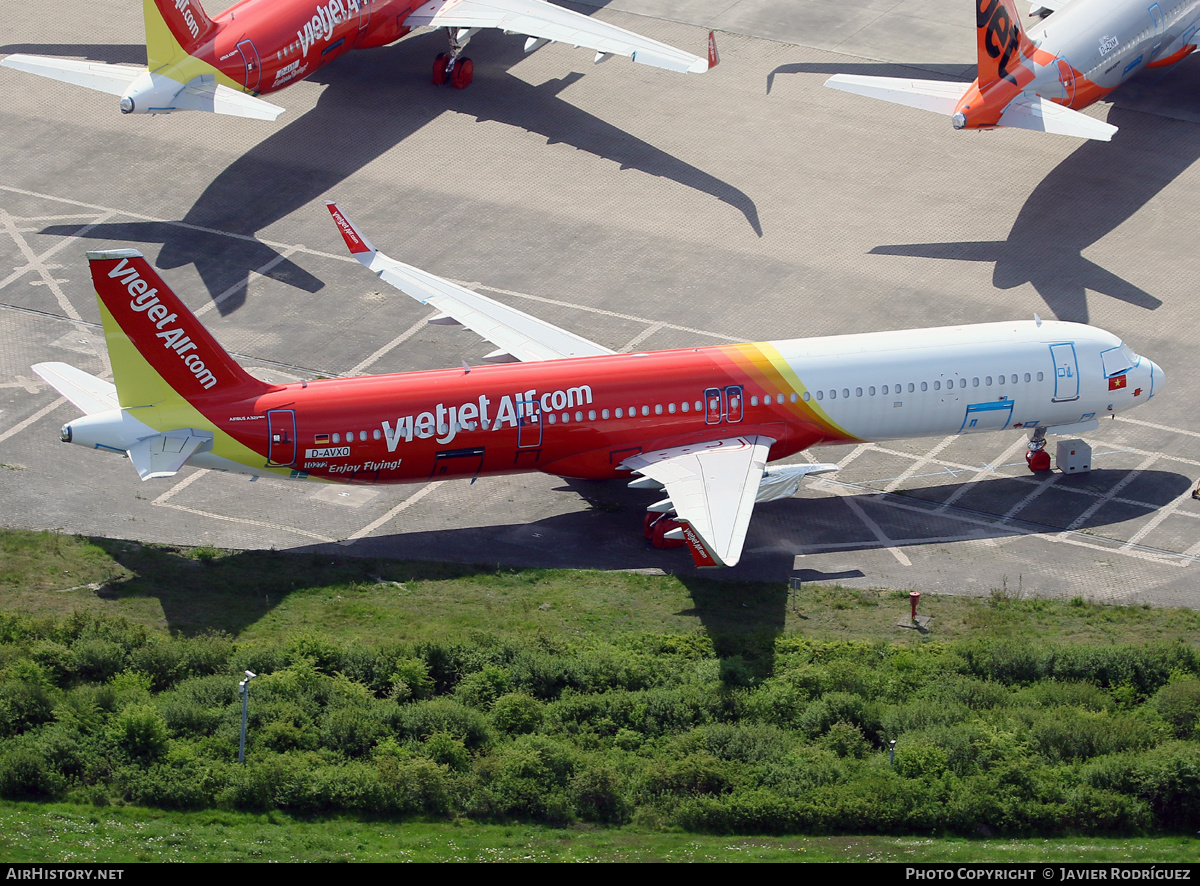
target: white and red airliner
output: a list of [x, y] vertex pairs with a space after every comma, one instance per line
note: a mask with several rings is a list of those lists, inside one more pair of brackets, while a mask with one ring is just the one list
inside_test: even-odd
[[1014, 0], [976, 0], [978, 78], [971, 83], [836, 74], [825, 83], [831, 88], [945, 114], [956, 129], [1020, 128], [1108, 141], [1118, 128], [1081, 112], [1143, 69], [1172, 66], [1196, 50], [1200, 2], [1190, 0], [1034, 0], [1030, 14], [1047, 18], [1025, 32]]
[[274, 121], [285, 109], [258, 98], [306, 77], [349, 50], [378, 47], [393, 43], [420, 25], [446, 29], [449, 51], [438, 55], [433, 64], [432, 82], [464, 88], [473, 80], [473, 61], [462, 54], [471, 37], [487, 27], [527, 36], [526, 53], [555, 41], [594, 50], [596, 64], [616, 54], [637, 62], [679, 72], [703, 73], [719, 61], [711, 32], [706, 59], [542, 0], [243, 0], [211, 18], [196, 0], [143, 0], [148, 63], [145, 68], [21, 54], [8, 55], [0, 65], [120, 96], [119, 108], [126, 114], [159, 114], [182, 110], [199, 110]]
[[755, 503], [793, 495], [806, 475], [836, 469], [830, 464], [767, 466], [770, 462], [822, 444], [1009, 431], [1030, 435], [1030, 468], [1049, 469], [1045, 434], [1076, 434], [1095, 428], [1100, 420], [1147, 402], [1164, 386], [1163, 370], [1109, 333], [1087, 325], [1036, 320], [621, 354], [380, 253], [332, 203], [328, 206], [351, 253], [383, 280], [442, 312], [430, 322], [463, 324], [498, 346], [489, 358], [503, 364], [276, 385], [254, 379], [235, 362], [179, 300], [137, 250], [124, 249], [89, 253], [115, 385], [63, 363], [41, 363], [33, 369], [86, 414], [61, 428], [64, 442], [127, 454], [143, 480], [175, 475], [185, 464], [257, 475], [363, 484], [402, 483], [534, 471], [575, 478], [630, 478], [634, 486], [665, 490], [665, 497], [648, 508], [645, 530], [659, 547], [685, 542], [700, 566], [737, 564]]

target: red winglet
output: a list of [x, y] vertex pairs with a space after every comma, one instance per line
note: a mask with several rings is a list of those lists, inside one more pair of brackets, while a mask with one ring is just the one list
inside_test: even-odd
[[695, 562], [698, 567], [715, 567], [721, 565], [712, 556], [705, 545], [690, 524], [682, 523], [683, 535]]
[[711, 30], [708, 39], [708, 61], [709, 69], [716, 67], [720, 61], [715, 38], [715, 32]]
[[366, 237], [359, 233], [350, 221], [341, 212], [333, 201], [327, 201], [327, 206], [350, 252], [355, 255], [374, 252], [374, 247]]

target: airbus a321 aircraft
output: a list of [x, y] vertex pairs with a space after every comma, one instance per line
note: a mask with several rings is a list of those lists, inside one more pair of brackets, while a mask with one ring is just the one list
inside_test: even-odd
[[33, 369], [86, 414], [62, 427], [62, 441], [127, 454], [143, 480], [173, 476], [186, 464], [243, 473], [364, 484], [413, 482], [532, 471], [577, 478], [631, 478], [634, 487], [665, 489], [666, 497], [649, 506], [644, 529], [658, 547], [686, 542], [699, 566], [736, 565], [755, 503], [793, 495], [806, 475], [837, 469], [828, 463], [768, 467], [768, 463], [815, 445], [1016, 429], [1031, 435], [1031, 468], [1049, 468], [1045, 434], [1076, 434], [1096, 427], [1100, 416], [1114, 415], [1150, 400], [1164, 385], [1163, 371], [1108, 333], [1086, 325], [1038, 320], [621, 354], [379, 253], [332, 203], [329, 208], [352, 254], [384, 280], [442, 313], [429, 322], [464, 324], [499, 347], [488, 357], [517, 363], [283, 384], [259, 382], [233, 361], [135, 249], [89, 253], [115, 385], [63, 363], [41, 363]]
[[254, 96], [273, 92], [310, 74], [347, 51], [389, 45], [420, 25], [446, 28], [450, 52], [438, 54], [433, 67], [433, 83], [465, 88], [473, 78], [473, 61], [461, 55], [471, 37], [485, 27], [528, 36], [526, 53], [554, 41], [596, 50], [596, 64], [615, 54], [630, 57], [636, 62], [680, 72], [703, 72], [718, 62], [714, 37], [709, 35], [708, 60], [542, 0], [332, 0], [243, 0], [211, 19], [196, 0], [143, 0], [148, 63], [145, 68], [18, 54], [8, 55], [0, 65], [120, 96], [120, 110], [127, 114], [160, 114], [180, 110], [199, 110], [274, 121], [284, 109]]
[[1101, 99], [1141, 70], [1173, 65], [1195, 50], [1200, 4], [1194, 0], [1050, 0], [1035, 0], [1030, 15], [1051, 16], [1025, 33], [1014, 0], [975, 0], [977, 23], [978, 75], [973, 84], [853, 75], [834, 75], [825, 84], [832, 88], [945, 114], [956, 129], [1020, 128], [1108, 141], [1118, 128], [1078, 111]]

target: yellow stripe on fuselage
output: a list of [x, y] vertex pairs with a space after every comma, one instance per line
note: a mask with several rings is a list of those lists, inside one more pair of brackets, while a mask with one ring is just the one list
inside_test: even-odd
[[212, 421], [176, 392], [136, 348], [102, 301], [98, 299], [106, 342], [120, 405], [139, 421], [161, 433], [182, 428], [191, 428], [211, 432], [214, 436], [212, 453], [217, 456], [259, 470], [287, 477], [291, 474], [291, 467], [265, 467], [265, 458], [220, 429]]
[[143, 0], [148, 68], [151, 72], [165, 76], [184, 84], [202, 76], [213, 76], [216, 82], [240, 91], [245, 91], [244, 84], [231, 79], [209, 63], [188, 54], [182, 47], [170, 30], [153, 0]]
[[[764, 376], [776, 375], [781, 383], [781, 387], [794, 391], [802, 398], [808, 390], [793, 368], [779, 351], [771, 343], [760, 342], [733, 346]], [[811, 398], [807, 400], [801, 399], [795, 406], [801, 412], [807, 412], [809, 419], [826, 428], [830, 433], [844, 438], [857, 439], [854, 435], [845, 430], [826, 413], [816, 400]]]

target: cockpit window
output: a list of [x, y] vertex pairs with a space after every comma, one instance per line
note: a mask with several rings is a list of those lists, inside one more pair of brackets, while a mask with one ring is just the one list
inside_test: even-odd
[[1126, 344], [1122, 343], [1119, 347], [1110, 349], [1101, 353], [1105, 378], [1108, 378], [1125, 373], [1137, 365], [1140, 359]]

